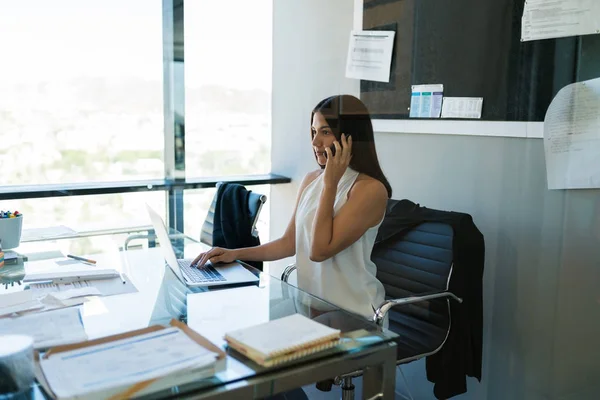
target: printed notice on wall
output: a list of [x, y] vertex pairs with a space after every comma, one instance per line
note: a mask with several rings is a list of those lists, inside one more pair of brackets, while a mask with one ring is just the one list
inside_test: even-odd
[[394, 39], [395, 31], [351, 31], [346, 68], [346, 77], [365, 80], [383, 82], [389, 82]]
[[564, 37], [600, 33], [600, 0], [526, 0], [522, 20], [522, 41], [526, 41]]
[[600, 188], [600, 78], [573, 84], [562, 88], [551, 103], [544, 120], [544, 144], [548, 185], [548, 189], [567, 189]]
[[410, 118], [439, 118], [441, 113], [443, 94], [443, 84], [437, 84], [435, 85], [413, 85], [412, 89], [410, 111]]

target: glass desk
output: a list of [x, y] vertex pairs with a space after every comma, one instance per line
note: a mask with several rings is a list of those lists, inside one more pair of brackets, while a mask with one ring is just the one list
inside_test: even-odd
[[[396, 335], [369, 322], [249, 266], [246, 267], [261, 278], [258, 283], [234, 287], [192, 288], [185, 286], [165, 264], [161, 249], [157, 247], [123, 250], [124, 236], [116, 235], [111, 246], [105, 246], [100, 253], [85, 255], [96, 260], [98, 266], [88, 268], [114, 268], [125, 274], [137, 288], [138, 292], [104, 297], [90, 297], [81, 307], [82, 320], [89, 340], [158, 324], [168, 324], [171, 319], [183, 321], [211, 341], [226, 349], [223, 338], [226, 332], [294, 314], [301, 313], [343, 332], [343, 341], [336, 348], [279, 366], [264, 368], [231, 350], [227, 350], [227, 367], [212, 378], [200, 380], [152, 394], [150, 398], [161, 398], [173, 396], [196, 398], [262, 398], [316, 382], [359, 370], [364, 370], [363, 398], [393, 398], [395, 385]], [[46, 243], [39, 247], [45, 252], [24, 251], [22, 246], [17, 251], [28, 256], [31, 260], [58, 256], [51, 248], [60, 249], [64, 255], [77, 245], [78, 237]], [[16, 282], [26, 264], [21, 266], [13, 265], [0, 270], [0, 294], [26, 289], [26, 285]], [[205, 246], [174, 232], [172, 242], [180, 257], [194, 258]], [[46, 398], [41, 388], [35, 387], [32, 398]]]

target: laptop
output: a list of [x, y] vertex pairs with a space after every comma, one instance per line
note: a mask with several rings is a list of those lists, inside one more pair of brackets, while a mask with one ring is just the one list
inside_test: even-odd
[[177, 259], [166, 229], [163, 219], [149, 206], [147, 205], [148, 212], [154, 228], [159, 240], [167, 264], [179, 279], [181, 281], [189, 287], [204, 287], [220, 285], [227, 285], [254, 282], [256, 282], [260, 279], [237, 262], [226, 264], [213, 265], [208, 263], [202, 268], [192, 267], [191, 263], [194, 259]]

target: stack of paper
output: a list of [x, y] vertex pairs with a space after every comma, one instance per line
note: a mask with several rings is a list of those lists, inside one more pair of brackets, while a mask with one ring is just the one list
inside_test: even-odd
[[224, 366], [225, 353], [178, 321], [171, 321], [171, 327], [156, 326], [120, 335], [77, 344], [50, 349], [38, 362], [36, 374], [39, 382], [59, 399], [86, 398], [129, 398], [212, 376]]
[[8, 315], [36, 311], [45, 311], [82, 304], [85, 300], [84, 296], [99, 295], [100, 293], [97, 289], [91, 287], [87, 288], [70, 290], [59, 293], [42, 293], [31, 290], [26, 290], [19, 292], [9, 293], [0, 295], [0, 317]]

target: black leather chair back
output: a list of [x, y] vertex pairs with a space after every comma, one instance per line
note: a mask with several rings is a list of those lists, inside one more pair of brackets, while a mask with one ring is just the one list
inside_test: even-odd
[[[200, 242], [201, 242], [209, 246], [213, 246], [213, 238], [214, 220], [218, 189], [221, 184], [219, 181], [217, 188], [206, 217], [201, 229], [200, 238]], [[252, 233], [255, 237], [259, 235], [256, 229], [256, 225], [262, 207], [266, 200], [266, 196], [252, 191], [248, 197], [248, 209], [253, 222]]]
[[[387, 299], [395, 299], [447, 290], [453, 259], [453, 231], [451, 225], [427, 222], [421, 224], [404, 234], [375, 246], [371, 257], [377, 268], [377, 277], [384, 285]], [[394, 307], [389, 313], [389, 328], [397, 333], [401, 334], [400, 340], [403, 346], [399, 346], [399, 358], [410, 357], [435, 349], [444, 342], [450, 325], [450, 317], [447, 299], [436, 299], [428, 301]]]

